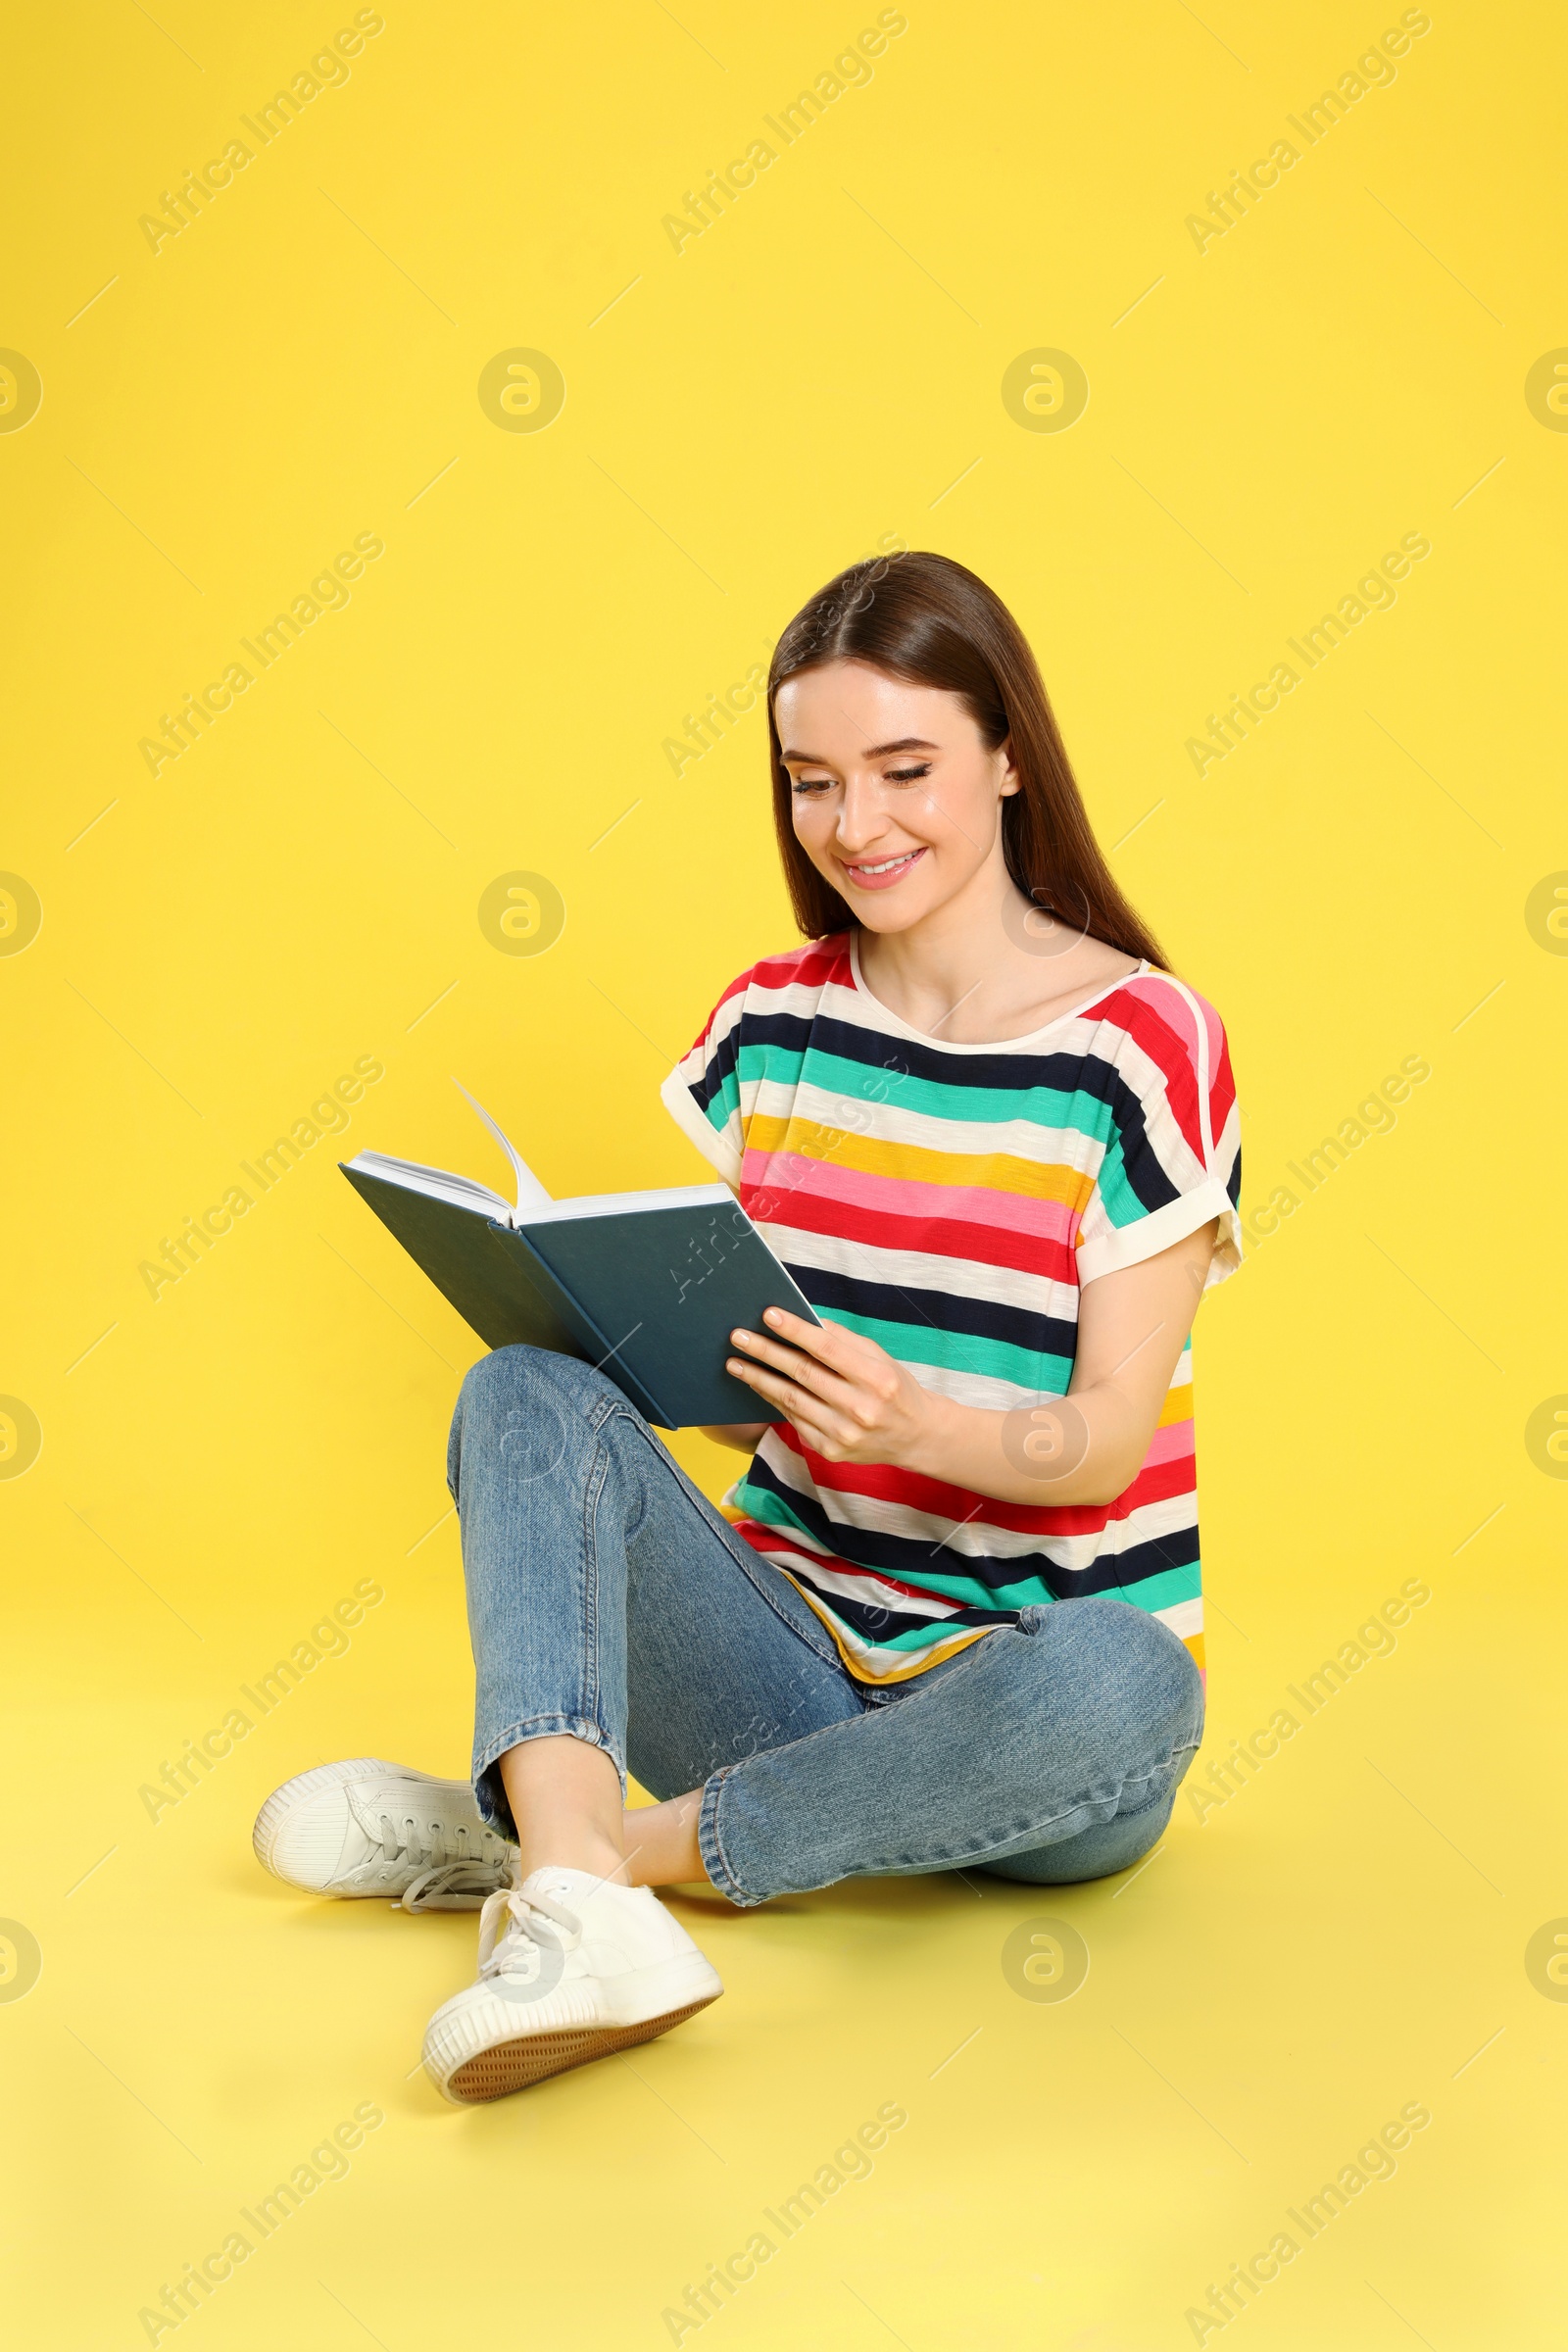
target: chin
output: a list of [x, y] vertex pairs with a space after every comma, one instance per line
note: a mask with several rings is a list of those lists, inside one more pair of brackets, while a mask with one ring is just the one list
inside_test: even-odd
[[892, 934], [911, 927], [931, 910], [928, 904], [911, 900], [901, 904], [896, 903], [897, 894], [864, 894], [862, 903], [851, 906], [860, 927], [877, 933]]
[[941, 905], [944, 893], [932, 887], [935, 877], [922, 873], [912, 890], [908, 882], [891, 891], [858, 891], [847, 885], [841, 874], [830, 870], [824, 873], [859, 927], [874, 933], [893, 934], [912, 927]]

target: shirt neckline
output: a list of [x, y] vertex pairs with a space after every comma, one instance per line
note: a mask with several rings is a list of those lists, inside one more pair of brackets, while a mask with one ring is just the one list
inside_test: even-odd
[[857, 930], [849, 933], [849, 950], [852, 977], [856, 990], [875, 1007], [879, 1018], [905, 1037], [946, 1053], [974, 1054], [1006, 1051], [1031, 1045], [1067, 1021], [1076, 1019], [1104, 998], [1134, 981], [1153, 974], [1154, 968], [1147, 958], [1141, 958], [1135, 971], [1105, 985], [1032, 1031], [996, 1041], [948, 1041], [914, 1028], [883, 1003], [866, 984], [860, 969]]

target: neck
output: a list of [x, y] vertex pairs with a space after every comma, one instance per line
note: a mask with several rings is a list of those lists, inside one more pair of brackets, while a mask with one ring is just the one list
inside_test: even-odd
[[984, 865], [958, 895], [905, 930], [880, 934], [863, 928], [858, 935], [859, 969], [870, 993], [908, 1025], [939, 1043], [973, 1045], [1021, 1037], [1137, 968], [1137, 958], [1088, 935], [1052, 942], [1044, 954], [1024, 944], [1019, 925], [1029, 904], [1011, 882], [1000, 858]]
[[[966, 998], [984, 997], [986, 983], [1006, 973], [1015, 958], [1002, 917], [1007, 900], [1021, 897], [1006, 871], [999, 839], [993, 854], [956, 895], [903, 931], [880, 933], [861, 927], [858, 943], [861, 968], [869, 985], [918, 1027], [932, 1026]], [[917, 1007], [931, 1019], [918, 1018], [908, 1007]]]

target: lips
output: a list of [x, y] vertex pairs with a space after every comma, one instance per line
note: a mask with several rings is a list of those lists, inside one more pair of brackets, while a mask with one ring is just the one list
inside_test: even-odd
[[885, 890], [895, 886], [910, 873], [927, 853], [922, 847], [889, 860], [873, 860], [863, 864], [840, 861], [848, 878], [856, 888], [864, 891]]

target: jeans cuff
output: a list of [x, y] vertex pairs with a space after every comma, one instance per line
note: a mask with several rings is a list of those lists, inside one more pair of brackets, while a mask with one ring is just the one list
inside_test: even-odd
[[500, 1758], [514, 1747], [537, 1738], [567, 1736], [604, 1750], [616, 1766], [623, 1807], [627, 1792], [625, 1760], [598, 1722], [577, 1715], [544, 1714], [514, 1724], [494, 1738], [483, 1750], [475, 1750], [470, 1771], [476, 1802], [482, 1821], [515, 1842], [516, 1832], [497, 1766]]
[[704, 1787], [698, 1817], [698, 1843], [705, 1870], [711, 1884], [736, 1907], [754, 1907], [768, 1899], [767, 1894], [748, 1891], [738, 1880], [723, 1847], [718, 1827], [718, 1806], [724, 1783], [740, 1766], [730, 1765], [721, 1768], [710, 1777]]

